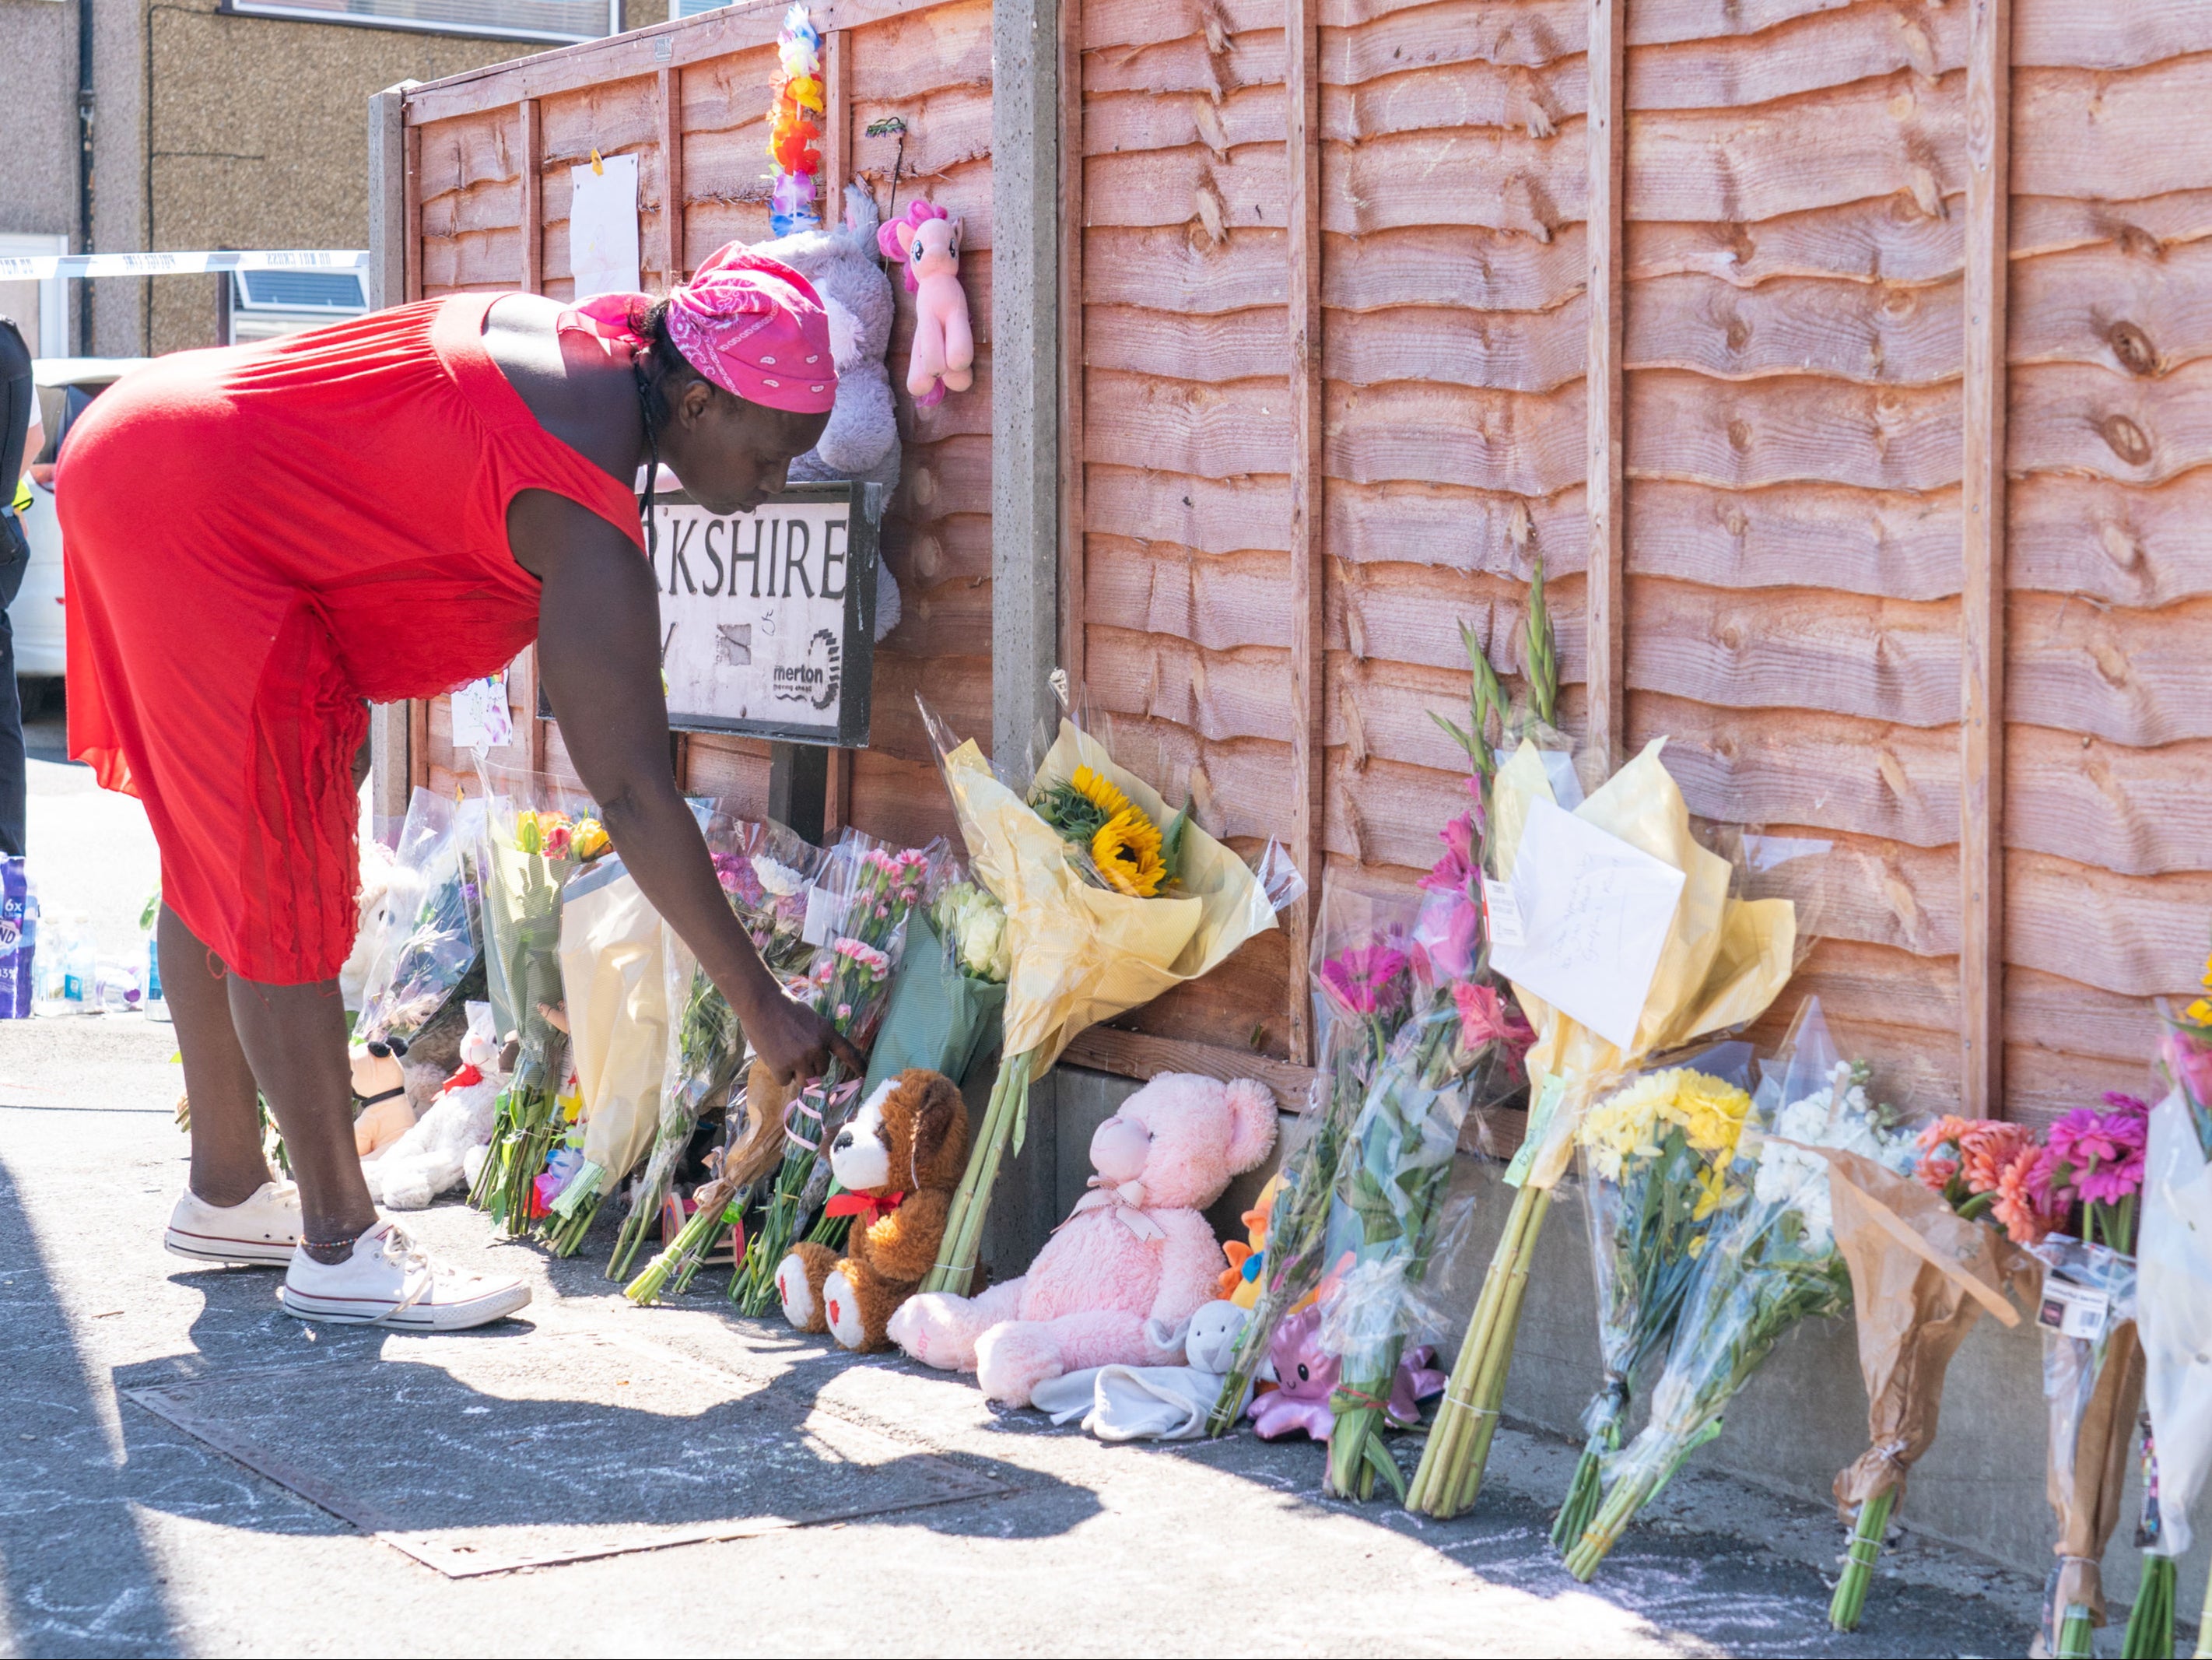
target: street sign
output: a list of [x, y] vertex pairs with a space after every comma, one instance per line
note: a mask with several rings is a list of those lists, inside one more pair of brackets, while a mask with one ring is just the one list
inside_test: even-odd
[[799, 743], [865, 748], [869, 740], [878, 528], [863, 507], [868, 486], [855, 483], [793, 486], [750, 514], [716, 515], [678, 490], [658, 497], [655, 571], [660, 593], [663, 667], [672, 729], [731, 733]]

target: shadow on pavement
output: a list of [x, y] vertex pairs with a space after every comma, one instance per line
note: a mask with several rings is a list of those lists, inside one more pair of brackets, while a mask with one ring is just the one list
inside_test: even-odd
[[[323, 1325], [309, 1330], [276, 1310], [271, 1275], [210, 1270], [173, 1276], [206, 1298], [191, 1329], [198, 1365], [168, 1359], [117, 1371], [130, 1468], [180, 1432], [241, 1481], [250, 1469], [446, 1572], [470, 1573], [748, 1534], [797, 1523], [852, 1519], [955, 1535], [1047, 1536], [1078, 1527], [1101, 1508], [1089, 1490], [990, 1457], [939, 1453], [817, 1402], [836, 1365], [799, 1365], [768, 1381], [638, 1335], [506, 1322], [477, 1332], [434, 1335]], [[175, 1486], [132, 1494], [155, 1508], [201, 1510], [202, 1494]], [[224, 1514], [228, 1524], [257, 1528], [262, 1516]]]
[[108, 1411], [73, 1336], [10, 1171], [0, 1159], [0, 1328], [8, 1334], [0, 1428], [0, 1593], [7, 1618], [0, 1645], [28, 1656], [159, 1654], [174, 1652], [179, 1645], [159, 1578], [138, 1530], [130, 1501], [145, 1499], [149, 1468], [167, 1462], [158, 1457], [119, 1461], [107, 1427]]

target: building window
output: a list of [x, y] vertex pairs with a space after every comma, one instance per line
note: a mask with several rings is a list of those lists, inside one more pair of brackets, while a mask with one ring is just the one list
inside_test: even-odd
[[604, 38], [621, 31], [620, 0], [222, 0], [222, 9], [230, 13], [444, 33], [567, 43]]
[[227, 313], [227, 344], [272, 338], [358, 316], [367, 310], [367, 295], [362, 278], [358, 272], [300, 270], [258, 270], [232, 272], [228, 279], [232, 285]]

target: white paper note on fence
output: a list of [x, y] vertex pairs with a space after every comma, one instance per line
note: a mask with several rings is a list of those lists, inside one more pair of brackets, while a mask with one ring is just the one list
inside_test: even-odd
[[487, 750], [505, 747], [514, 740], [514, 725], [507, 693], [506, 674], [503, 670], [499, 675], [466, 684], [453, 691], [450, 701], [453, 727], [453, 742], [456, 749]]
[[603, 294], [635, 292], [640, 287], [640, 252], [637, 158], [632, 155], [602, 158], [603, 173], [596, 173], [589, 163], [572, 167], [572, 199], [569, 222], [571, 271], [574, 280], [574, 302]]
[[1532, 805], [1510, 879], [1522, 926], [1520, 943], [1494, 942], [1492, 967], [1624, 1049], [1632, 1043], [1686, 880], [1683, 873], [1548, 802]]

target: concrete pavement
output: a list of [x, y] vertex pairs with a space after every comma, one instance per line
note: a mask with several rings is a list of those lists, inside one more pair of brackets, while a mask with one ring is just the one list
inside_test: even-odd
[[[731, 1318], [713, 1286], [669, 1310], [632, 1310], [601, 1277], [603, 1239], [568, 1263], [489, 1241], [483, 1219], [452, 1204], [422, 1215], [417, 1231], [438, 1250], [526, 1274], [537, 1297], [526, 1318], [480, 1335], [441, 1339], [301, 1326], [276, 1310], [273, 1274], [198, 1270], [159, 1251], [158, 1231], [185, 1171], [171, 1032], [135, 1016], [0, 1025], [0, 1654], [1039, 1652], [2002, 1654], [2025, 1651], [2036, 1586], [1972, 1556], [1908, 1541], [1892, 1553], [1858, 1637], [1827, 1632], [1826, 1579], [1841, 1541], [1832, 1515], [1711, 1474], [1684, 1476], [1587, 1589], [1560, 1571], [1546, 1535], [1573, 1455], [1564, 1441], [1507, 1430], [1478, 1513], [1446, 1525], [1317, 1498], [1320, 1448], [1239, 1438], [1193, 1448], [1112, 1447], [985, 1404], [968, 1381], [878, 1358], [856, 1361], [775, 1326]], [[133, 804], [82, 792], [82, 774], [43, 766], [33, 781], [33, 856], [95, 903], [101, 929], [141, 903], [144, 829]], [[471, 1567], [716, 1531], [738, 1536], [504, 1572]]]

